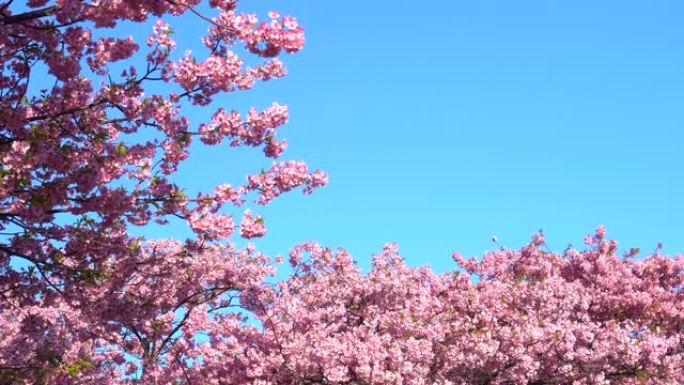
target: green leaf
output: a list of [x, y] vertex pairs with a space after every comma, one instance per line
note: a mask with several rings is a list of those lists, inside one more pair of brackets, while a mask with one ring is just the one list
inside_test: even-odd
[[16, 181], [16, 187], [20, 188], [24, 188], [29, 186], [30, 184], [29, 180], [28, 180], [24, 178], [21, 178]]
[[191, 139], [190, 135], [186, 133], [181, 135], [180, 135], [177, 140], [179, 144], [184, 145], [189, 144]]
[[125, 156], [127, 153], [127, 148], [123, 142], [120, 142], [115, 148], [115, 154], [119, 155], [120, 156]]
[[129, 250], [132, 252], [136, 252], [140, 250], [141, 246], [142, 245], [138, 242], [134, 242], [129, 246]]
[[68, 375], [73, 377], [74, 376], [78, 374], [82, 369], [87, 368], [92, 368], [93, 364], [90, 362], [82, 358], [77, 358], [75, 361], [66, 367], [66, 371]]
[[32, 206], [34, 206], [45, 209], [46, 207], [47, 200], [44, 197], [35, 195], [31, 197], [30, 202]]
[[94, 134], [93, 141], [96, 142], [102, 142], [108, 139], [108, 133], [104, 132], [100, 132], [95, 135]]

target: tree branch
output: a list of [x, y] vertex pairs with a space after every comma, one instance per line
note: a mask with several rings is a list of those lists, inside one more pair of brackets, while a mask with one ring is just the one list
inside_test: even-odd
[[38, 19], [44, 17], [53, 15], [60, 9], [56, 6], [51, 6], [44, 8], [40, 9], [15, 15], [9, 16], [3, 15], [5, 25], [20, 23], [27, 21]]

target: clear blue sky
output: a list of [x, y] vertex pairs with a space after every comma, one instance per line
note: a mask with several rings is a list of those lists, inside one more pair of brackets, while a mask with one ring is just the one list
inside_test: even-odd
[[[609, 237], [619, 239], [622, 248], [637, 247], [650, 251], [661, 240], [668, 254], [684, 250], [684, 160], [682, 154], [684, 134], [684, 3], [678, 1], [427, 0], [423, 1], [241, 1], [241, 8], [264, 16], [268, 8], [297, 16], [307, 31], [307, 45], [302, 53], [285, 58], [291, 74], [284, 79], [259, 85], [254, 91], [230, 95], [218, 101], [226, 107], [268, 106], [273, 100], [289, 105], [292, 119], [281, 132], [291, 145], [284, 158], [301, 159], [328, 172], [331, 184], [308, 197], [294, 192], [260, 209], [271, 233], [255, 243], [269, 254], [284, 253], [297, 242], [309, 240], [349, 249], [364, 267], [383, 243], [396, 241], [411, 265], [429, 264], [439, 271], [454, 266], [449, 254], [456, 249], [469, 257], [493, 249], [492, 234], [504, 245], [517, 248], [527, 242], [532, 233], [543, 227], [551, 249], [562, 250], [570, 243], [581, 248], [583, 236], [600, 224], [608, 225]], [[183, 184], [207, 188], [222, 181], [241, 182], [236, 176], [271, 164], [252, 153], [221, 148], [208, 151], [198, 147], [181, 171]], [[182, 33], [187, 26], [174, 26], [183, 40], [199, 37]], [[171, 226], [158, 234], [178, 235], [182, 229]]]

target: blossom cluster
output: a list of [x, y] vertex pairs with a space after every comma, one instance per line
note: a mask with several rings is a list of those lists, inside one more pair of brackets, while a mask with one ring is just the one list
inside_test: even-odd
[[[88, 4], [78, 0], [61, 0], [51, 5], [46, 1], [30, 1], [23, 8], [9, 2], [0, 6], [0, 57], [2, 68], [0, 75], [0, 229], [4, 234], [0, 247], [5, 259], [19, 259], [40, 269], [41, 275], [61, 284], [73, 278], [53, 255], [67, 255], [96, 266], [113, 256], [127, 252], [136, 241], [128, 232], [129, 225], [164, 224], [172, 218], [184, 219], [197, 236], [195, 244], [225, 239], [233, 235], [234, 220], [226, 205], [242, 206], [248, 199], [247, 194], [258, 189], [257, 203], [265, 203], [283, 192], [302, 185], [305, 193], [326, 183], [322, 171], [308, 172], [305, 164], [291, 161], [270, 169], [263, 180], [250, 179], [227, 192], [218, 187], [216, 194], [199, 193], [196, 197], [187, 197], [183, 187], [172, 182], [180, 164], [189, 157], [189, 150], [195, 136], [205, 144], [218, 145], [225, 137], [231, 146], [261, 147], [268, 158], [279, 158], [286, 149], [286, 141], [277, 137], [277, 128], [287, 123], [288, 109], [277, 103], [261, 111], [251, 108], [244, 117], [237, 111], [217, 107], [210, 122], [191, 122], [183, 110], [190, 104], [206, 106], [214, 95], [252, 87], [257, 80], [266, 80], [286, 75], [284, 64], [275, 56], [299, 51], [304, 44], [303, 31], [294, 18], [271, 13], [266, 21], [259, 21], [255, 15], [237, 13], [237, 1], [210, 1], [213, 16], [201, 14], [196, 7], [200, 1], [144, 2], [101, 1]], [[108, 36], [107, 29], [123, 21], [143, 22], [149, 19], [185, 13], [193, 14], [207, 25], [207, 53], [184, 55], [177, 59], [171, 54], [176, 45], [171, 24], [159, 18], [142, 47], [131, 37]], [[247, 67], [238, 53], [241, 44], [263, 61], [264, 65]], [[51, 80], [52, 87], [37, 91], [30, 80], [39, 75]], [[245, 222], [243, 236], [263, 235], [265, 228], [256, 229]], [[114, 63], [125, 61], [131, 64], [119, 75], [110, 72]], [[138, 62], [132, 58], [143, 49], [149, 53]], [[169, 83], [164, 87], [154, 87], [158, 82]], [[21, 275], [12, 266], [5, 269]]]

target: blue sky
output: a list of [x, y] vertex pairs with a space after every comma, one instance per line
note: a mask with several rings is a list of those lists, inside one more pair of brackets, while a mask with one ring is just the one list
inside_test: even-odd
[[[430, 265], [441, 271], [454, 266], [449, 254], [456, 249], [469, 257], [494, 248], [490, 237], [497, 235], [504, 246], [516, 248], [526, 243], [534, 232], [543, 228], [550, 248], [562, 251], [569, 243], [581, 248], [583, 236], [604, 223], [611, 238], [618, 239], [622, 248], [638, 247], [651, 251], [660, 240], [669, 254], [684, 250], [684, 161], [681, 157], [684, 122], [684, 3], [672, 1], [457, 1], [266, 1], [242, 0], [241, 9], [264, 15], [271, 8], [297, 17], [306, 28], [307, 44], [303, 52], [285, 58], [291, 74], [283, 79], [258, 85], [254, 91], [232, 94], [216, 101], [225, 107], [264, 107], [275, 101], [289, 105], [292, 119], [280, 132], [291, 144], [284, 159], [303, 159], [330, 174], [330, 185], [307, 197], [294, 192], [257, 211], [265, 215], [270, 234], [255, 243], [269, 254], [285, 253], [293, 245], [306, 239], [349, 249], [364, 267], [385, 242], [397, 242], [411, 265]], [[244, 173], [270, 164], [253, 151], [234, 151], [225, 147], [209, 149], [197, 146], [178, 177], [184, 185], [207, 188], [224, 180], [238, 185]], [[173, 24], [182, 43], [197, 44], [200, 36], [183, 32], [197, 26]], [[185, 230], [173, 225], [155, 234], [178, 236]]]

